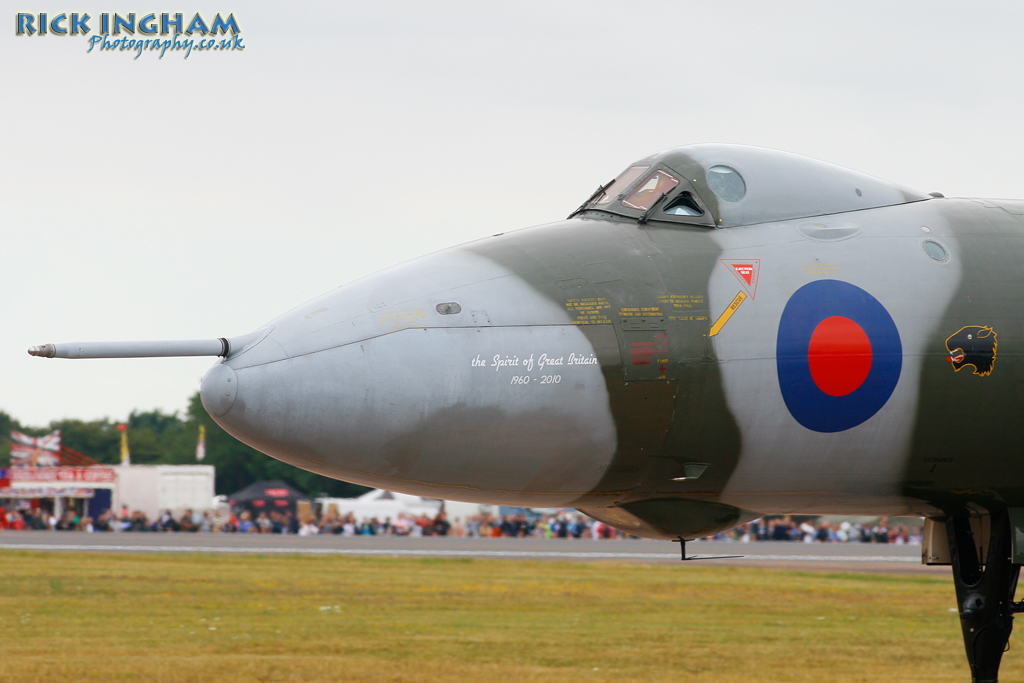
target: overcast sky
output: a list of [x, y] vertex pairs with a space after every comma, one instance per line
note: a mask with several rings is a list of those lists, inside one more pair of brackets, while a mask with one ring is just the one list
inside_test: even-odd
[[[830, 161], [919, 189], [954, 196], [1024, 197], [1022, 88], [1024, 6], [1019, 3], [837, 2], [526, 1], [218, 2], [169, 5], [92, 1], [72, 5], [26, 0], [6, 10], [8, 29], [0, 32], [0, 223], [4, 260], [0, 275], [0, 409], [33, 426], [66, 417], [125, 419], [132, 409], [182, 411], [213, 358], [77, 361], [30, 358], [25, 348], [43, 342], [118, 339], [202, 338], [241, 335], [326, 290], [405, 259], [494, 233], [560, 219], [630, 162], [660, 149], [699, 142], [735, 142], [777, 148]], [[89, 52], [86, 36], [17, 37], [13, 27], [17, 11], [89, 11], [95, 35], [100, 12], [235, 13], [246, 50], [182, 54]]]

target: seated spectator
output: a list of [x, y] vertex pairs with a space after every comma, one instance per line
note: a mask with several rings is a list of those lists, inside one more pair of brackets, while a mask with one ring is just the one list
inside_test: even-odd
[[872, 542], [888, 544], [890, 540], [888, 524], [888, 517], [881, 517], [877, 525], [872, 530]]
[[307, 518], [307, 519], [305, 524], [299, 529], [298, 534], [301, 536], [313, 536], [319, 534], [319, 529], [316, 523], [315, 517], [311, 516]]
[[425, 513], [420, 515], [412, 520], [412, 525], [410, 528], [410, 537], [418, 537], [429, 536], [429, 528], [431, 527], [432, 521]]
[[432, 522], [431, 533], [436, 536], [447, 536], [452, 525], [447, 521], [447, 517], [444, 512], [440, 512]]
[[178, 530], [186, 532], [196, 532], [198, 528], [194, 521], [192, 511], [188, 508], [182, 515], [178, 523]]
[[237, 528], [239, 533], [258, 533], [259, 529], [252, 521], [251, 513], [248, 511], [244, 511], [239, 518]]
[[174, 518], [169, 509], [165, 511], [157, 524], [157, 530], [165, 532], [172, 531], [180, 531], [180, 524]]
[[393, 526], [393, 534], [397, 536], [408, 536], [411, 532], [411, 523], [405, 513], [399, 513], [398, 517]]
[[105, 510], [97, 519], [94, 524], [94, 530], [98, 532], [112, 531], [110, 524], [111, 514], [110, 510]]
[[26, 528], [25, 523], [21, 515], [17, 511], [11, 512], [11, 517], [9, 525], [11, 530], [19, 531]]
[[146, 514], [140, 511], [135, 511], [132, 515], [132, 530], [137, 531], [146, 531], [150, 530], [150, 524]]
[[55, 528], [59, 531], [70, 531], [75, 529], [77, 525], [77, 517], [75, 513], [69, 510], [70, 511], [65, 512], [57, 522]]

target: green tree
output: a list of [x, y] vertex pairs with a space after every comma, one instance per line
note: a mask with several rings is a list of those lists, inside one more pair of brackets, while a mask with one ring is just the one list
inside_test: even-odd
[[109, 419], [86, 421], [75, 419], [65, 419], [51, 422], [47, 431], [60, 429], [62, 444], [104, 464], [116, 464], [120, 462], [120, 433], [117, 428], [118, 423]]
[[21, 431], [24, 429], [17, 420], [13, 418], [6, 412], [0, 410], [0, 467], [7, 467], [10, 463], [10, 454], [11, 448], [10, 433], [13, 431]]
[[126, 422], [128, 429], [131, 460], [134, 464], [172, 464], [182, 462], [185, 458], [188, 426], [186, 421], [182, 420], [176, 412], [168, 415], [159, 410], [145, 412], [133, 411]]

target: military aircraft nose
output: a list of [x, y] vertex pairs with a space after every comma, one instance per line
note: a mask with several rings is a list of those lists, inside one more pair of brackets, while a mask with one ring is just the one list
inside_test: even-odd
[[348, 285], [306, 304], [273, 321], [264, 340], [212, 367], [202, 382], [202, 399], [209, 412], [227, 431], [265, 453], [301, 467], [356, 483], [440, 497], [498, 499], [533, 500], [536, 505], [565, 505], [592, 488], [615, 453], [615, 431], [602, 370], [594, 345], [561, 304], [551, 300], [505, 267], [465, 250], [448, 250]]
[[203, 405], [210, 414], [216, 418], [225, 415], [233, 406], [237, 393], [237, 376], [232, 367], [219, 361], [206, 374], [201, 382], [200, 394]]

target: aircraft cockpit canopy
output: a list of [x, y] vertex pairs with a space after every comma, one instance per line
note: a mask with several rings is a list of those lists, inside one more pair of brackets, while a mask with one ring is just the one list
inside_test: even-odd
[[718, 144], [701, 144], [677, 148], [653, 155], [632, 165], [607, 185], [601, 187], [579, 211], [596, 211], [637, 218], [642, 222], [657, 220], [713, 227], [731, 227], [825, 215], [927, 200], [931, 196], [862, 173], [802, 156], [758, 147]]

